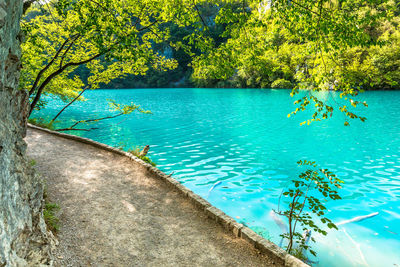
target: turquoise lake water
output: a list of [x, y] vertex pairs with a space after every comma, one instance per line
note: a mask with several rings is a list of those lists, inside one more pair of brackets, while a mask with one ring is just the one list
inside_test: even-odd
[[[121, 146], [126, 149], [137, 146], [150, 145], [150, 156], [166, 174], [173, 172], [173, 177], [223, 211], [279, 245], [281, 230], [271, 216], [271, 210], [277, 208], [279, 194], [301, 170], [296, 163], [299, 159], [315, 160], [323, 167], [335, 172], [345, 183], [341, 192], [342, 200], [326, 203], [329, 210], [328, 217], [337, 222], [377, 212], [377, 216], [362, 221], [345, 224], [339, 227], [339, 231], [330, 231], [326, 237], [312, 233], [317, 242], [313, 246], [318, 254], [318, 258], [311, 258], [316, 266], [400, 266], [400, 91], [381, 91], [362, 93], [358, 99], [367, 101], [369, 108], [357, 108], [358, 113], [367, 116], [365, 124], [354, 120], [349, 127], [344, 127], [344, 114], [337, 113], [329, 120], [305, 126], [298, 126], [309, 114], [305, 113], [287, 119], [287, 114], [295, 108], [288, 90], [248, 89], [135, 89], [131, 90], [100, 90], [85, 92], [86, 102], [75, 103], [60, 116], [67, 127], [71, 121], [99, 117], [110, 114], [106, 99], [112, 99], [125, 104], [133, 102], [151, 111], [153, 115], [137, 114], [99, 122], [95, 126], [100, 128], [89, 132], [71, 132], [113, 146]], [[49, 117], [54, 116], [64, 104], [51, 99], [47, 108], [34, 116]], [[335, 93], [324, 92], [319, 94], [320, 98], [332, 103], [340, 100]], [[217, 182], [221, 182], [211, 192], [210, 190]]]

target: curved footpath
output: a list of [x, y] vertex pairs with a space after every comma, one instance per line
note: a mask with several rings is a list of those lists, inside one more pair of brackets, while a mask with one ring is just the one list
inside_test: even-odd
[[56, 253], [57, 265], [62, 266], [268, 266], [279, 266], [270, 258], [261, 254], [243, 239], [237, 238], [214, 221], [207, 218], [205, 212], [197, 208], [185, 197], [162, 181], [153, 177], [136, 163], [123, 156], [75, 141], [62, 138], [36, 129], [28, 129], [26, 140], [28, 144], [28, 157], [36, 161], [35, 167], [47, 182], [47, 190], [50, 201], [60, 204], [60, 230], [57, 236], [59, 241]]

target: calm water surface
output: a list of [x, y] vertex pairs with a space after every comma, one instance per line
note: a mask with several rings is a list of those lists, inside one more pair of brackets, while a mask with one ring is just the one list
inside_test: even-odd
[[[359, 112], [368, 118], [367, 123], [352, 122], [350, 127], [343, 127], [344, 115], [337, 113], [330, 120], [306, 126], [298, 126], [307, 114], [288, 119], [287, 114], [295, 108], [288, 90], [231, 89], [136, 89], [132, 90], [99, 90], [85, 93], [86, 102], [75, 103], [60, 117], [68, 127], [71, 121], [113, 114], [109, 109], [106, 100], [110, 98], [125, 104], [132, 102], [152, 111], [153, 115], [137, 114], [121, 117], [115, 120], [102, 121], [96, 124], [100, 129], [89, 132], [72, 132], [112, 146], [121, 146], [126, 149], [149, 144], [151, 148], [150, 156], [157, 164], [159, 168], [168, 174], [172, 172], [175, 178], [225, 212], [279, 245], [281, 231], [270, 215], [271, 210], [276, 209], [279, 194], [301, 170], [295, 163], [301, 159], [315, 160], [322, 166], [334, 171], [345, 183], [341, 193], [343, 200], [327, 203], [330, 218], [337, 222], [372, 213], [379, 212], [377, 216], [358, 222], [350, 223], [339, 227], [339, 231], [330, 231], [327, 237], [312, 233], [317, 242], [314, 246], [318, 254], [314, 266], [400, 266], [400, 92], [369, 92], [362, 94], [359, 99], [368, 101], [369, 108], [358, 108]], [[58, 101], [50, 100], [48, 108], [36, 114], [45, 117], [54, 115], [63, 105]], [[329, 102], [340, 101], [334, 93], [320, 93], [321, 98]], [[214, 189], [209, 191], [218, 182]]]

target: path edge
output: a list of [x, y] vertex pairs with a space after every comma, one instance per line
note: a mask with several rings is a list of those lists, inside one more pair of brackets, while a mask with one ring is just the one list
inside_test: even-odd
[[155, 177], [163, 181], [169, 186], [176, 190], [184, 196], [200, 210], [202, 210], [207, 216], [209, 218], [217, 222], [224, 228], [233, 234], [235, 237], [243, 239], [259, 251], [285, 267], [311, 267], [302, 261], [291, 255], [275, 244], [268, 240], [262, 237], [246, 226], [237, 222], [236, 220], [229, 216], [219, 209], [212, 205], [207, 200], [196, 194], [176, 180], [150, 164], [129, 153], [102, 143], [86, 138], [68, 134], [62, 133], [44, 128], [28, 123], [28, 128], [34, 129], [67, 139], [72, 140], [90, 145], [100, 149], [126, 157], [143, 167]]

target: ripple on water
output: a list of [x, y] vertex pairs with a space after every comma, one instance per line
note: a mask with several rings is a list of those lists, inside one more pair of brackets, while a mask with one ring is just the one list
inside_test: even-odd
[[[379, 215], [362, 222], [350, 224], [345, 227], [352, 241], [342, 231], [339, 236], [331, 233], [324, 239], [318, 240], [319, 245], [336, 238], [340, 243], [330, 242], [335, 245], [318, 248], [321, 256], [316, 266], [351, 266], [351, 259], [344, 258], [346, 253], [358, 259], [357, 244], [366, 244], [368, 239], [374, 246], [373, 251], [361, 246], [367, 262], [381, 264], [376, 266], [392, 266], [400, 263], [400, 241], [398, 236], [388, 232], [400, 233], [400, 212], [399, 208], [400, 190], [400, 120], [392, 120], [400, 116], [400, 92], [368, 92], [360, 96], [369, 103], [369, 108], [363, 111], [368, 119], [365, 124], [354, 122], [351, 127], [343, 127], [342, 116], [333, 116], [330, 120], [306, 127], [300, 127], [298, 123], [304, 119], [300, 113], [296, 118], [287, 119], [287, 115], [293, 108], [288, 91], [283, 90], [175, 89], [148, 89], [144, 90], [97, 90], [84, 95], [89, 100], [84, 103], [76, 103], [62, 114], [66, 124], [73, 120], [81, 119], [78, 115], [93, 116], [108, 109], [105, 99], [110, 98], [122, 103], [133, 101], [152, 111], [153, 116], [133, 115], [127, 120], [104, 121], [99, 130], [79, 133], [83, 136], [112, 145], [118, 145], [122, 138], [125, 148], [150, 144], [152, 158], [161, 170], [170, 173], [174, 171], [174, 177], [195, 192], [201, 195], [228, 214], [249, 224], [254, 230], [268, 233], [273, 241], [279, 242], [279, 229], [269, 215], [270, 210], [276, 207], [282, 188], [287, 187], [292, 179], [296, 178], [301, 170], [295, 165], [298, 160], [313, 160], [332, 171], [345, 181], [342, 191], [343, 200], [326, 203], [330, 210], [329, 216], [335, 221], [360, 216], [379, 211]], [[48, 109], [39, 111], [39, 116], [45, 112], [56, 113], [59, 107], [50, 105]], [[217, 181], [221, 183], [208, 194], [210, 190]]]

